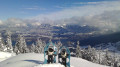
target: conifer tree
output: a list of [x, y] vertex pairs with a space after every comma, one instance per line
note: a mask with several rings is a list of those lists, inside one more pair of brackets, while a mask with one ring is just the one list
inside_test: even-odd
[[104, 57], [102, 63], [103, 65], [107, 65], [110, 66], [111, 64], [111, 60], [112, 58], [110, 54], [109, 53], [108, 49], [106, 49]]
[[11, 35], [8, 31], [7, 35], [7, 39], [6, 44], [8, 53], [9, 52], [13, 52], [13, 48], [11, 39]]
[[44, 51], [44, 46], [45, 46], [42, 41], [41, 39], [37, 38], [36, 44], [36, 48], [35, 52], [38, 53], [43, 53]]
[[24, 36], [23, 37], [23, 53], [28, 53], [29, 51], [29, 50], [26, 43]]
[[29, 51], [28, 46], [27, 48], [26, 42], [24, 38], [24, 36], [20, 35], [18, 35], [18, 39], [15, 45], [18, 49], [20, 53], [28, 53]]
[[54, 44], [56, 45], [58, 52], [59, 50], [62, 45], [61, 41], [58, 41], [58, 42]]
[[30, 47], [30, 52], [35, 52], [35, 48], [36, 50], [35, 45], [33, 42], [32, 45]]
[[7, 49], [2, 39], [1, 32], [0, 34], [0, 51], [6, 51]]
[[95, 48], [91, 48], [91, 46], [89, 45], [87, 50], [84, 51], [83, 55], [84, 59], [89, 60], [87, 61], [97, 62], [98, 60], [97, 61], [97, 56]]
[[21, 52], [19, 51], [17, 46], [15, 45], [13, 49], [13, 50], [16, 54], [17, 55]]
[[77, 46], [76, 51], [76, 57], [82, 57], [81, 49], [79, 45], [80, 44], [78, 40], [77, 42]]

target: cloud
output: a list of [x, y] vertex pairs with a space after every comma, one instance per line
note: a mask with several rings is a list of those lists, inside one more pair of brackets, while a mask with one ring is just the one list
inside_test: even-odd
[[105, 30], [120, 31], [119, 29], [120, 27], [120, 18], [119, 20], [120, 16], [120, 1], [104, 1], [100, 2], [88, 2], [87, 5], [81, 6], [76, 6], [68, 8], [62, 9], [61, 11], [45, 14], [41, 14], [37, 16], [27, 19], [18, 19], [12, 18], [5, 21], [7, 23], [13, 25], [11, 24], [12, 22], [14, 26], [14, 24], [18, 24], [18, 25], [23, 23], [25, 26], [25, 24], [28, 25], [26, 24], [36, 25], [40, 25], [40, 23], [44, 23], [57, 24], [74, 24], [85, 25], [94, 26], [100, 28], [101, 30]]
[[113, 10], [111, 11], [106, 11], [98, 15], [94, 15], [80, 16], [81, 17], [76, 16], [69, 18], [61, 19], [57, 20], [53, 20], [46, 18], [41, 19], [43, 20], [29, 19], [22, 19], [14, 18], [10, 18], [7, 20], [3, 22], [4, 21], [1, 21], [5, 24], [7, 24], [7, 26], [16, 26], [14, 27], [18, 26], [16, 27], [20, 26], [35, 25], [33, 26], [41, 25], [41, 23], [45, 23], [56, 24], [76, 24], [81, 26], [86, 25], [93, 26], [98, 28], [102, 30], [102, 31], [106, 31], [110, 30], [115, 32], [120, 31], [119, 27], [120, 29], [120, 18], [119, 20], [120, 16], [120, 10]]
[[42, 8], [38, 6], [34, 6], [32, 7], [28, 7], [23, 9], [32, 10], [48, 10], [46, 8]]
[[88, 5], [93, 4], [99, 4], [101, 2], [77, 2], [72, 4], [80, 5], [78, 4], [83, 5], [85, 5], [88, 4], [86, 5], [90, 4]]
[[45, 20], [46, 19], [50, 19], [46, 21], [50, 22], [48, 23], [60, 24], [64, 24], [64, 23], [68, 24], [72, 24], [87, 25], [94, 26], [104, 30], [109, 30], [118, 31], [118, 30], [120, 26], [120, 22], [119, 17], [120, 19], [120, 13], [119, 15], [120, 11], [120, 1], [102, 1], [98, 2], [93, 2], [79, 3], [82, 4], [87, 4], [85, 5], [79, 6], [69, 7], [71, 8], [66, 8], [60, 11], [51, 13], [49, 14], [41, 14], [35, 17], [31, 18], [32, 20], [36, 20], [40, 22]]
[[10, 18], [8, 19], [4, 21], [3, 20], [3, 25], [10, 27], [23, 26], [27, 26], [27, 24], [25, 20], [24, 19], [14, 18]]
[[0, 25], [3, 24], [2, 20], [0, 20]]
[[36, 9], [35, 10], [39, 8], [34, 8], [32, 7], [30, 8], [23, 8], [26, 9], [33, 10]]
[[120, 29], [120, 18], [119, 20], [120, 16], [120, 10], [114, 10], [112, 11], [106, 11], [101, 14], [97, 15], [91, 15], [79, 17], [74, 17], [67, 19], [60, 20], [56, 20], [55, 23], [60, 24], [61, 23], [62, 24], [66, 24], [64, 23], [69, 24], [75, 24], [83, 26], [83, 25], [87, 25], [96, 27], [102, 30], [110, 30], [115, 32], [120, 31], [119, 27]]
[[58, 6], [54, 6], [57, 8], [62, 8], [60, 9], [66, 8], [68, 7]]
[[30, 8], [25, 8], [23, 9], [34, 10], [47, 10], [44, 8], [40, 8], [32, 7]]
[[[104, 1], [100, 2], [87, 2], [89, 3], [83, 6], [76, 6], [68, 8], [63, 9], [60, 11], [51, 13], [47, 14], [49, 13], [45, 14], [41, 14], [35, 17], [33, 17], [33, 19], [40, 20], [44, 18], [48, 18], [52, 20], [56, 20], [60, 19], [69, 18], [76, 16], [80, 16], [79, 17], [81, 16], [94, 15], [103, 13], [105, 11], [120, 10], [120, 3], [119, 5], [120, 1]], [[91, 4], [93, 3], [97, 5], [88, 5], [88, 4], [92, 3]]]

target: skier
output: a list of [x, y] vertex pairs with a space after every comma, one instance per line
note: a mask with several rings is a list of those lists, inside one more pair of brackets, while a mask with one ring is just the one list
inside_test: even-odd
[[53, 63], [54, 61], [54, 59], [53, 58], [57, 55], [54, 54], [54, 50], [52, 48], [48, 48], [48, 51], [46, 51], [46, 55], [48, 55], [48, 58], [47, 63]]
[[[65, 49], [62, 49], [58, 56], [59, 56], [59, 62], [65, 66], [66, 67], [67, 67], [67, 59], [69, 55]], [[61, 59], [62, 62], [60, 62], [60, 57]]]

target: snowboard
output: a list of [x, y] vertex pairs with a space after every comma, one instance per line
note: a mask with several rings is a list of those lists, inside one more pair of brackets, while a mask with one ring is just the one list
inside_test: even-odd
[[50, 47], [51, 48], [55, 51], [54, 52], [53, 63], [56, 63], [56, 61], [57, 49], [54, 43], [51, 42], [47, 44], [44, 48], [44, 64], [48, 64], [48, 60], [49, 61], [47, 57], [48, 57], [47, 53], [46, 53]]
[[64, 49], [65, 50], [67, 54], [66, 61], [66, 66], [64, 67], [70, 67], [70, 51], [67, 47], [63, 46], [61, 47], [60, 48], [58, 54], [58, 62], [62, 64], [64, 64], [61, 62], [63, 61], [59, 59], [62, 59], [61, 54], [62, 50]]

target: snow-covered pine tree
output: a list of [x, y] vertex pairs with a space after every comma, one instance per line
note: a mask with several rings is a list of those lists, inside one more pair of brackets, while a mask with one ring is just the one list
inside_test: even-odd
[[87, 55], [86, 54], [87, 58], [85, 58], [89, 61], [92, 61], [91, 56], [92, 58], [92, 54], [90, 53], [92, 53], [92, 49], [90, 45], [88, 47], [87, 53], [86, 51]]
[[98, 59], [97, 55], [96, 50], [95, 48], [90, 49], [92, 50], [91, 53], [91, 61], [97, 63], [98, 63]]
[[76, 57], [78, 57], [82, 58], [81, 47], [80, 49], [79, 43], [80, 45], [79, 41], [77, 41], [77, 45], [76, 52]]
[[18, 40], [17, 40], [15, 45], [18, 49], [20, 53], [28, 53], [29, 51], [28, 46], [27, 48], [26, 42], [24, 38], [24, 36], [20, 35], [18, 35]]
[[7, 51], [7, 48], [2, 39], [1, 32], [0, 34], [0, 51]]
[[62, 45], [61, 41], [58, 41], [58, 42], [54, 44], [56, 45], [58, 52], [59, 50]]
[[37, 38], [36, 44], [36, 48], [35, 52], [38, 53], [43, 53], [44, 51], [44, 46], [45, 46], [42, 41], [41, 39]]
[[102, 49], [101, 48], [102, 44], [98, 44], [101, 46], [99, 46], [98, 55], [98, 63], [101, 64], [101, 57]]
[[95, 48], [91, 48], [91, 46], [89, 45], [87, 50], [84, 50], [84, 53], [81, 54], [83, 54], [83, 58], [89, 61], [95, 62], [99, 61], [97, 60], [97, 56]]
[[36, 48], [34, 43], [32, 43], [32, 45], [30, 47], [30, 52], [35, 52], [35, 50]]
[[13, 48], [11, 39], [11, 35], [8, 31], [7, 33], [7, 37], [6, 44], [8, 53], [9, 52], [13, 52]]
[[47, 45], [45, 41], [42, 41], [43, 47], [42, 49], [43, 51], [44, 54], [44, 49], [46, 45]]
[[13, 50], [16, 54], [17, 55], [21, 52], [19, 51], [17, 46], [15, 45], [13, 49]]
[[102, 61], [103, 66], [104, 65], [111, 66], [111, 62], [112, 58], [110, 54], [109, 53], [108, 49], [106, 49], [105, 52], [104, 57]]
[[44, 47], [46, 46], [46, 42], [41, 40], [42, 39], [40, 39], [42, 43], [41, 44], [42, 48], [41, 49], [42, 51], [40, 52], [44, 53]]
[[115, 61], [113, 65], [113, 66], [110, 67], [120, 67], [120, 61]]
[[20, 53], [23, 53], [23, 48], [22, 50], [23, 44], [23, 40], [22, 35], [18, 35], [18, 38], [16, 42], [15, 47], [16, 48], [18, 49]]
[[29, 50], [26, 43], [24, 36], [23, 37], [23, 53], [29, 53]]

